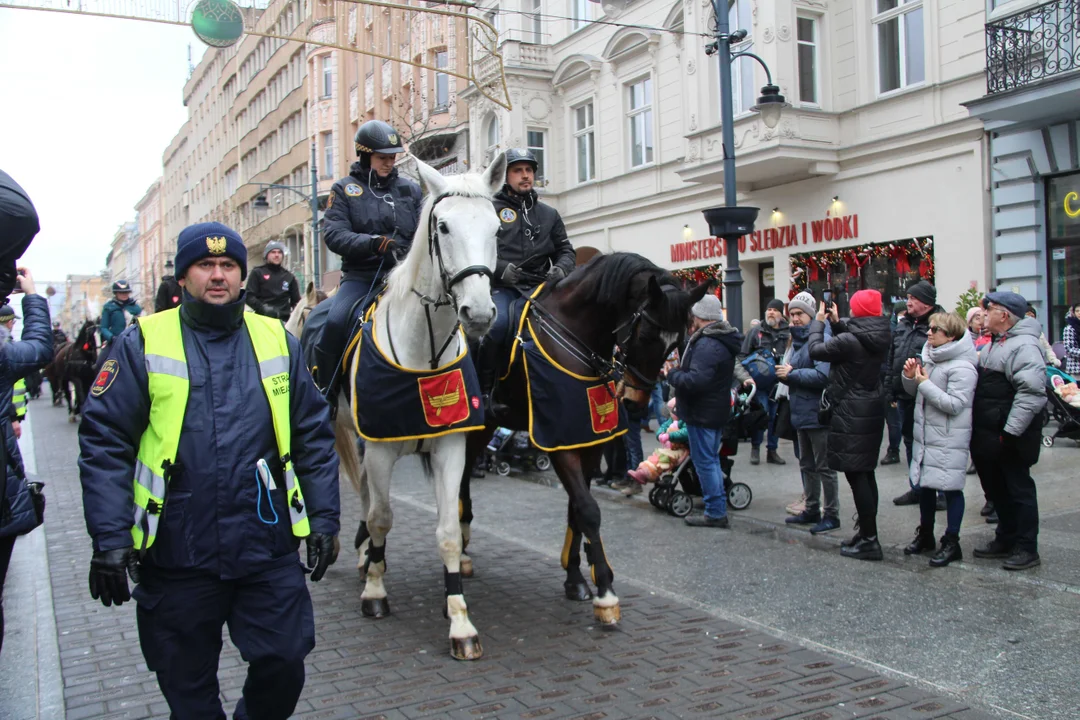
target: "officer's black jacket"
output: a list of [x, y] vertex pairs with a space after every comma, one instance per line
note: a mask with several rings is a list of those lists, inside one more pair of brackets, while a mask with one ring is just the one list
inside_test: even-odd
[[281, 265], [267, 264], [252, 269], [249, 275], [246, 288], [246, 304], [259, 314], [280, 319], [287, 321], [294, 306], [299, 303], [300, 293], [296, 277]]
[[332, 187], [330, 200], [322, 221], [324, 237], [327, 247], [342, 257], [342, 271], [373, 275], [378, 271], [381, 262], [384, 273], [395, 263], [393, 256], [384, 257], [378, 253], [378, 242], [372, 238], [383, 236], [393, 239], [401, 249], [410, 247], [417, 227], [422, 206], [422, 191], [413, 180], [399, 176], [396, 169], [385, 180], [357, 162], [352, 165], [350, 175], [336, 182]]
[[544, 276], [552, 265], [559, 266], [567, 275], [574, 269], [576, 262], [576, 252], [568, 239], [564, 224], [557, 210], [539, 201], [534, 190], [523, 196], [513, 192], [505, 186], [495, 197], [494, 205], [501, 222], [498, 238], [497, 262], [495, 276], [495, 285], [501, 284], [500, 279], [508, 264], [512, 264], [530, 274], [537, 276]]

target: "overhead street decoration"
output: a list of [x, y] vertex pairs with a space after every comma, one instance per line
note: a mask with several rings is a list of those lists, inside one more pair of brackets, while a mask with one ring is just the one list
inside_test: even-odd
[[204, 43], [217, 48], [232, 46], [245, 35], [282, 39], [357, 53], [445, 74], [473, 83], [481, 95], [507, 109], [512, 109], [504, 73], [503, 59], [498, 50], [498, 33], [491, 23], [468, 12], [475, 4], [470, 0], [445, 0], [441, 8], [370, 0], [334, 0], [334, 4], [345, 3], [375, 6], [406, 15], [417, 13], [440, 15], [460, 19], [465, 23], [468, 40], [468, 65], [462, 72], [450, 67], [439, 67], [358, 47], [321, 41], [309, 38], [310, 23], [301, 23], [289, 36], [267, 32], [273, 25], [261, 12], [269, 6], [269, 0], [200, 0], [196, 2], [173, 0], [0, 0], [0, 8], [7, 8], [128, 19], [167, 24], [191, 26], [196, 34]]

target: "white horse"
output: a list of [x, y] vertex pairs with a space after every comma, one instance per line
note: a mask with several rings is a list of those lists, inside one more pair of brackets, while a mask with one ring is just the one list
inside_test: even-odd
[[[373, 318], [376, 344], [382, 348], [393, 348], [397, 365], [421, 371], [445, 365], [466, 350], [457, 328], [461, 327], [469, 338], [477, 339], [486, 334], [495, 318], [490, 279], [496, 262], [496, 235], [500, 224], [491, 199], [504, 182], [505, 158], [501, 153], [483, 174], [444, 176], [421, 161], [416, 161], [427, 195], [410, 251], [390, 276]], [[346, 414], [340, 411], [336, 427], [344, 474], [353, 479], [365, 517], [357, 537], [358, 567], [366, 580], [362, 595], [362, 612], [368, 617], [382, 617], [390, 613], [384, 581], [386, 537], [391, 528], [390, 483], [393, 466], [403, 456], [422, 452], [424, 468], [433, 480], [438, 512], [436, 539], [445, 571], [447, 600], [446, 613], [450, 620], [451, 655], [460, 660], [480, 658], [482, 649], [477, 632], [469, 618], [460, 579], [463, 546], [458, 509], [458, 496], [465, 463], [466, 434], [460, 432], [419, 441], [367, 442], [362, 469], [357, 476], [350, 467], [357, 459], [349, 453], [357, 432], [339, 421]], [[358, 351], [350, 360], [349, 383], [360, 372]], [[364, 402], [352, 392], [354, 403]]]

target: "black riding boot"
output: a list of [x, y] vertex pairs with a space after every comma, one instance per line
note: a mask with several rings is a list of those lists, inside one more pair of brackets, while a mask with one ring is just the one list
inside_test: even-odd
[[498, 343], [486, 338], [480, 342], [477, 352], [478, 380], [480, 385], [486, 418], [491, 421], [500, 415], [505, 414], [508, 409], [506, 405], [496, 403], [493, 397], [499, 371], [500, 349]]
[[[315, 378], [317, 386], [323, 391], [327, 400], [330, 404], [333, 413], [336, 409], [341, 378], [339, 373], [337, 378], [334, 378], [334, 371], [339, 360], [320, 348], [316, 347], [314, 352], [316, 363], [316, 369]], [[329, 386], [333, 383], [333, 388]]]

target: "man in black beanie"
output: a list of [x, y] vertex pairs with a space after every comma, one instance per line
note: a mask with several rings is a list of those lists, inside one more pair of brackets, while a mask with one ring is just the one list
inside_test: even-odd
[[[774, 298], [767, 303], [764, 320], [747, 333], [738, 359], [740, 363], [753, 353], [760, 350], [771, 355], [775, 365], [780, 365], [789, 344], [790, 332], [785, 315], [785, 305], [782, 300]], [[761, 401], [769, 416], [766, 463], [780, 465], [786, 464], [777, 451], [779, 438], [775, 434], [775, 421], [777, 406], [770, 394], [776, 383], [768, 387], [758, 387], [759, 394], [757, 398]], [[760, 464], [760, 446], [766, 432], [762, 430], [754, 433], [752, 438], [751, 463], [755, 465]]]
[[[919, 356], [926, 342], [930, 315], [946, 311], [937, 304], [936, 287], [923, 279], [907, 287], [907, 312], [898, 322], [893, 333], [893, 340], [887, 362], [885, 385], [886, 398], [890, 408], [898, 408], [902, 418], [902, 433], [908, 466], [911, 462], [914, 424], [915, 401], [903, 391], [901, 376], [906, 360]], [[897, 505], [917, 505], [919, 501], [918, 490], [912, 485], [910, 490], [892, 501]]]

